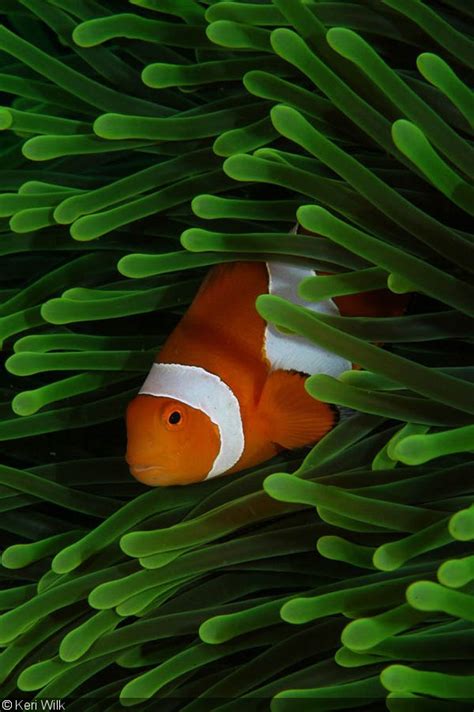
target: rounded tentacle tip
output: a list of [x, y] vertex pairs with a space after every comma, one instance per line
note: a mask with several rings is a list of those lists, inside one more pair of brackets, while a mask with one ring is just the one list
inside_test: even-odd
[[131, 278], [135, 278], [140, 276], [134, 268], [135, 260], [136, 255], [126, 255], [118, 260], [117, 265], [117, 269], [119, 273], [126, 277]]
[[203, 643], [215, 645], [223, 642], [223, 638], [219, 634], [219, 621], [226, 617], [221, 616], [217, 616], [209, 619], [203, 622], [199, 627], [198, 634]]
[[389, 572], [398, 569], [403, 563], [403, 561], [394, 555], [390, 550], [390, 545], [383, 545], [378, 547], [374, 553], [372, 559], [373, 564], [378, 570]]
[[392, 123], [391, 130], [392, 139], [397, 147], [402, 151], [407, 147], [415, 140], [425, 139], [423, 132], [413, 123], [405, 119], [398, 119]]
[[15, 414], [23, 417], [33, 415], [40, 409], [42, 404], [39, 400], [35, 391], [23, 391], [15, 396], [12, 401], [12, 409]]
[[296, 212], [297, 222], [304, 228], [312, 232], [319, 232], [322, 221], [326, 216], [330, 215], [328, 211], [321, 207], [316, 205], [303, 205], [298, 208]]
[[22, 555], [25, 545], [13, 545], [4, 550], [0, 558], [0, 565], [5, 568], [12, 569], [16, 569], [23, 568], [24, 565], [26, 565], [22, 560], [23, 556]]
[[90, 22], [86, 21], [76, 26], [72, 34], [72, 38], [75, 44], [80, 47], [85, 48], [93, 47], [100, 43], [99, 39], [94, 30], [94, 21]]
[[65, 548], [56, 554], [52, 561], [51, 566], [52, 571], [57, 574], [66, 574], [76, 569], [82, 562], [76, 547], [73, 545]]
[[103, 610], [114, 608], [118, 604], [122, 602], [120, 595], [114, 596], [114, 591], [116, 588], [113, 581], [112, 583], [108, 582], [108, 583], [101, 584], [95, 588], [90, 592], [87, 600], [92, 609]]
[[294, 599], [284, 603], [280, 610], [280, 616], [283, 621], [289, 623], [299, 625], [308, 622], [308, 618], [304, 613], [304, 599]]
[[270, 111], [270, 115], [274, 128], [283, 135], [286, 135], [291, 128], [295, 121], [302, 117], [301, 116], [298, 111], [284, 104], [276, 104]]
[[347, 59], [353, 59], [353, 49], [362, 42], [361, 38], [355, 31], [342, 27], [335, 27], [329, 29], [326, 34], [326, 40], [331, 48], [339, 54]]
[[416, 63], [417, 67], [420, 72], [427, 80], [431, 82], [434, 74], [438, 71], [443, 69], [447, 66], [439, 56], [430, 52], [424, 52], [417, 56]]
[[254, 180], [254, 174], [255, 158], [247, 154], [239, 153], [235, 153], [223, 162], [222, 167], [225, 174], [229, 177], [235, 180]]
[[408, 691], [407, 682], [407, 673], [411, 669], [403, 665], [390, 665], [381, 672], [380, 677], [380, 681], [385, 688], [391, 692], [403, 692]]
[[418, 465], [424, 463], [436, 456], [436, 453], [431, 453], [427, 447], [429, 440], [429, 436], [423, 435], [411, 435], [406, 437], [396, 444], [393, 449], [393, 453], [396, 459], [405, 464], [410, 465]]
[[96, 231], [96, 223], [95, 218], [92, 214], [91, 216], [84, 216], [79, 218], [73, 222], [70, 228], [70, 234], [73, 239], [79, 242], [86, 242], [94, 239], [99, 236], [100, 230]]
[[421, 611], [434, 611], [438, 610], [439, 606], [440, 593], [442, 593], [442, 586], [431, 581], [418, 581], [409, 585], [406, 590], [406, 601], [414, 608]]
[[0, 108], [0, 130], [7, 130], [12, 126], [13, 122], [13, 116], [9, 110], [5, 108]]
[[136, 681], [140, 678], [136, 678], [130, 682], [125, 685], [122, 689], [119, 696], [119, 701], [121, 706], [126, 707], [131, 707], [143, 702], [144, 697], [143, 692], [136, 689]]
[[41, 139], [44, 137], [34, 137], [29, 139], [22, 145], [21, 150], [23, 156], [29, 160], [34, 161], [40, 161], [45, 160], [44, 152], [42, 149], [43, 140]]
[[162, 552], [156, 550], [156, 547], [150, 547], [149, 542], [149, 536], [153, 536], [153, 532], [136, 531], [127, 533], [121, 536], [119, 540], [120, 549], [129, 557], [136, 558], [146, 557], [152, 555], [161, 554]]
[[73, 630], [64, 637], [59, 646], [58, 653], [61, 660], [67, 663], [75, 662], [81, 658], [84, 652], [78, 644], [77, 635], [75, 630]]
[[5, 364], [4, 364], [7, 371], [13, 375], [20, 376], [31, 375], [29, 372], [28, 366], [31, 365], [31, 361], [30, 354], [26, 353], [17, 353], [19, 354], [14, 354], [6, 359]]
[[267, 476], [263, 482], [263, 488], [265, 492], [271, 496], [271, 497], [280, 501], [287, 501], [288, 493], [288, 489], [291, 485], [293, 481], [293, 476], [283, 473], [277, 473]]
[[209, 201], [212, 201], [213, 196], [202, 194], [202, 195], [195, 196], [191, 202], [191, 208], [193, 212], [197, 217], [204, 218], [209, 217], [209, 212], [207, 208]]
[[458, 512], [451, 517], [449, 524], [449, 531], [454, 538], [460, 541], [468, 541], [474, 538], [474, 505], [469, 508]]
[[355, 652], [368, 650], [375, 645], [379, 641], [380, 627], [375, 621], [370, 618], [359, 618], [350, 622], [343, 630], [341, 636], [341, 641], [345, 647]]
[[289, 49], [299, 41], [302, 42], [298, 34], [287, 28], [277, 28], [271, 32], [270, 38], [270, 42], [273, 49], [277, 54], [284, 57]]
[[474, 557], [470, 557], [466, 560], [449, 560], [444, 562], [438, 569], [437, 576], [440, 583], [451, 588], [461, 588], [470, 582], [474, 577]]
[[113, 113], [106, 113], [97, 117], [94, 122], [92, 127], [95, 134], [101, 138], [106, 139], [118, 139], [122, 138], [119, 128], [121, 124], [123, 117], [121, 114]]
[[186, 249], [193, 252], [206, 251], [206, 239], [207, 231], [197, 228], [188, 228], [181, 234], [180, 239], [181, 245]]

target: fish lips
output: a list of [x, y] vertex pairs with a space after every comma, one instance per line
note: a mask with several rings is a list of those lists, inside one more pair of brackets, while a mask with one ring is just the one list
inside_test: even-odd
[[168, 473], [164, 467], [157, 465], [139, 465], [127, 461], [129, 466], [130, 473], [135, 479], [143, 484], [150, 486], [164, 486], [176, 484], [173, 477]]

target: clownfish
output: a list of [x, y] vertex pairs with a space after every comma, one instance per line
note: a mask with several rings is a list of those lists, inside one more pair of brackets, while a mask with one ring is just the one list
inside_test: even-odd
[[400, 308], [400, 298], [387, 290], [379, 290], [313, 303], [306, 302], [298, 296], [298, 286], [302, 280], [316, 274], [311, 266], [272, 262], [240, 262], [221, 264], [211, 269], [189, 308], [167, 340], [157, 357], [139, 393], [129, 404], [126, 415], [128, 440], [126, 458], [131, 474], [142, 483], [152, 486], [184, 485], [245, 469], [269, 459], [284, 449], [291, 449], [313, 444], [331, 430], [338, 421], [339, 413], [335, 406], [313, 399], [305, 390], [304, 383], [308, 375], [322, 373], [336, 377], [353, 366], [350, 362], [298, 336], [281, 332], [261, 318], [255, 307], [256, 297], [266, 293], [276, 295], [315, 311], [331, 315], [354, 316], [393, 316], [403, 313], [405, 304]]

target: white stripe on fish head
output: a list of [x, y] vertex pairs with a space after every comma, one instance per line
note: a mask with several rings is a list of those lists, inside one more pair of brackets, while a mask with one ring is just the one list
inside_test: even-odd
[[171, 398], [203, 412], [218, 427], [220, 438], [220, 450], [206, 479], [210, 479], [227, 471], [238, 462], [244, 450], [245, 442], [239, 402], [230, 388], [217, 376], [200, 367], [178, 364], [154, 363], [141, 389], [140, 394]]

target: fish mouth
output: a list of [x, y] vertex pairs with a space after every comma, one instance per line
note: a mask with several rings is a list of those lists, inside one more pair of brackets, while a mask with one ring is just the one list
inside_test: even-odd
[[130, 470], [134, 473], [141, 473], [155, 469], [157, 469], [157, 466], [153, 465], [130, 465]]
[[129, 469], [132, 476], [141, 483], [150, 486], [154, 486], [166, 484], [167, 477], [164, 469], [157, 465], [137, 465], [129, 463]]

